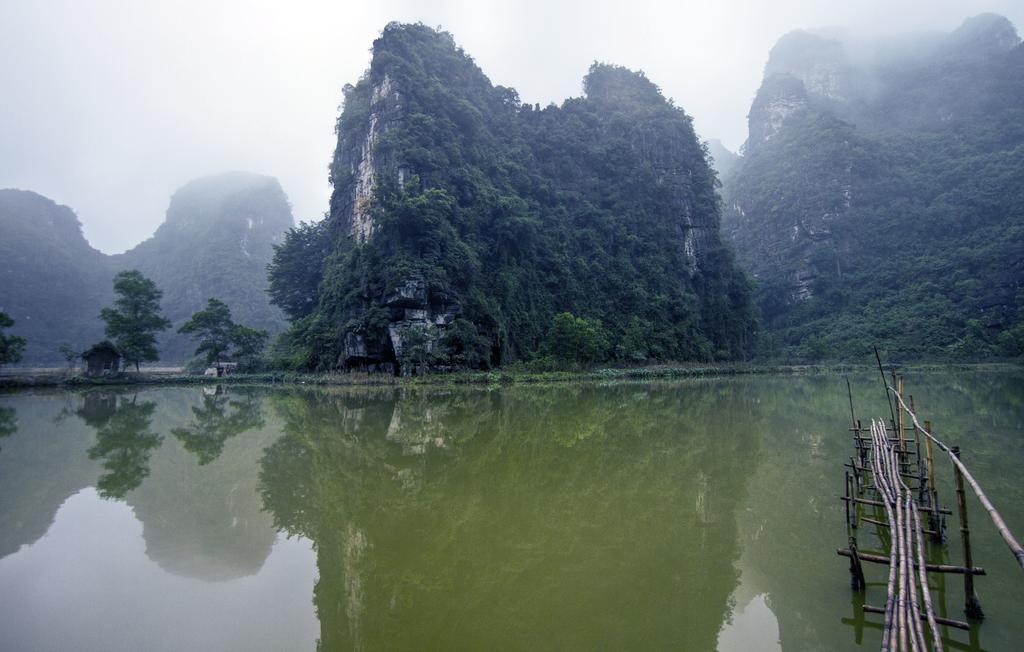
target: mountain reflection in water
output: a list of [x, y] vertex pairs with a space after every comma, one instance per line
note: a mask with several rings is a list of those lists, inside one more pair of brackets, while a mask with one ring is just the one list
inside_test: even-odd
[[[740, 378], [678, 383], [419, 390], [405, 389], [315, 390], [252, 388], [163, 388], [140, 391], [36, 392], [0, 396], [0, 634], [0, 648], [156, 649], [272, 649], [319, 646], [321, 650], [442, 648], [587, 649], [595, 648], [708, 649], [857, 649], [879, 643], [870, 618], [857, 620], [844, 564], [833, 552], [846, 542], [841, 505], [833, 499], [842, 460], [849, 455], [845, 382], [838, 376]], [[1023, 491], [1012, 472], [1024, 459], [1022, 373], [967, 373], [911, 378], [919, 403], [948, 434], [971, 432], [970, 460], [1013, 528], [1024, 528]], [[989, 618], [973, 639], [957, 638], [968, 649], [1001, 649], [1023, 634], [1011, 607], [1023, 599], [996, 534], [972, 529], [978, 556], [991, 573], [978, 584]], [[874, 377], [853, 378], [858, 413], [884, 408]], [[958, 587], [951, 583], [940, 596], [956, 618]]]

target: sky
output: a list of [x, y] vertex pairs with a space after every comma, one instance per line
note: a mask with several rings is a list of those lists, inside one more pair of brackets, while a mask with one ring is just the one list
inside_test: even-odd
[[368, 66], [371, 43], [388, 21], [418, 21], [450, 31], [494, 83], [516, 88], [524, 102], [547, 104], [580, 95], [583, 75], [594, 60], [640, 69], [692, 117], [701, 138], [717, 138], [736, 151], [746, 138], [746, 117], [772, 44], [792, 29], [837, 26], [875, 33], [954, 29], [968, 16], [988, 11], [1005, 15], [1020, 28], [1024, 23], [1024, 3], [1019, 0], [857, 0], [690, 1], [520, 0], [374, 0], [361, 2], [298, 0], [0, 0], [0, 186], [33, 190], [75, 210], [91, 245], [107, 253], [121, 252], [148, 238], [162, 221], [173, 190], [195, 177], [231, 170], [247, 170], [277, 177], [290, 198], [296, 220], [320, 220], [329, 202], [327, 168], [335, 143], [334, 126], [344, 83], [354, 83]]

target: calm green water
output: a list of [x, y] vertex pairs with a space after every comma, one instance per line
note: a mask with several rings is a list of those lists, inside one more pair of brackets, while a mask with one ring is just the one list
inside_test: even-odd
[[[343, 391], [169, 388], [127, 392], [0, 394], [0, 650], [68, 650], [513, 649], [833, 650], [878, 648], [881, 616], [857, 616], [859, 603], [884, 604], [884, 587], [870, 585], [866, 597], [851, 593], [846, 561], [834, 553], [847, 539], [841, 502], [843, 460], [852, 455], [846, 385], [841, 376], [743, 378], [672, 383], [417, 391], [401, 390]], [[964, 447], [964, 458], [1015, 532], [1024, 535], [1024, 372], [908, 375], [909, 390], [941, 436]], [[950, 648], [1016, 650], [1024, 638], [1024, 577], [976, 502], [970, 502], [976, 562], [990, 571], [976, 583], [988, 619], [970, 633], [950, 631]], [[887, 413], [876, 378], [853, 378], [858, 416]], [[962, 618], [962, 584], [950, 575], [937, 596], [949, 617]], [[861, 526], [861, 548], [879, 545], [873, 529]], [[884, 568], [869, 568], [869, 582], [884, 582]], [[944, 555], [957, 564], [960, 548], [952, 544]]]

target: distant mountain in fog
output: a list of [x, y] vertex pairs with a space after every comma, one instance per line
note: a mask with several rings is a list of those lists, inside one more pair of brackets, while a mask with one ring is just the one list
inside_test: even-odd
[[1024, 47], [1009, 20], [987, 13], [970, 19], [950, 35], [924, 34], [870, 41], [839, 31], [787, 33], [771, 51], [762, 85], [749, 112], [749, 136], [742, 159], [726, 182], [723, 227], [736, 248], [739, 262], [755, 278], [768, 352], [808, 358], [862, 356], [874, 342], [902, 357], [983, 357], [995, 353], [1014, 354], [1024, 343]]
[[74, 211], [34, 192], [19, 190], [0, 190], [0, 309], [10, 314], [17, 324], [11, 331], [28, 339], [23, 363], [42, 364], [61, 362], [57, 349], [64, 342], [81, 351], [103, 337], [103, 325], [98, 312], [113, 301], [112, 278], [118, 271], [135, 268], [154, 280], [164, 293], [162, 308], [175, 326], [160, 337], [161, 362], [173, 363], [189, 359], [195, 344], [173, 331], [212, 296], [227, 301], [237, 322], [279, 333], [284, 327], [283, 315], [269, 304], [266, 294], [266, 269], [275, 245], [293, 224], [290, 206], [276, 178], [247, 173], [235, 172], [193, 180], [173, 194], [166, 219], [151, 238], [125, 253], [108, 257], [87, 244]]
[[725, 180], [735, 168], [740, 159], [739, 155], [725, 147], [719, 139], [710, 139], [707, 141], [709, 154], [711, 155], [713, 167], [717, 172], [720, 180]]
[[103, 336], [103, 325], [98, 315], [111, 296], [112, 267], [106, 256], [90, 246], [82, 235], [80, 222], [71, 209], [33, 192], [7, 189], [0, 191], [0, 310], [8, 313], [17, 322], [11, 332], [24, 336], [27, 342], [23, 361], [27, 363], [53, 362], [62, 361], [57, 349], [65, 341], [83, 350]]

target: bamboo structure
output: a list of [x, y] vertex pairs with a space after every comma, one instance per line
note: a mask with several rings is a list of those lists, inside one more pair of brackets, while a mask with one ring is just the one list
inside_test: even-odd
[[903, 410], [907, 411], [914, 423], [926, 437], [942, 450], [948, 454], [955, 468], [971, 486], [980, 502], [989, 514], [990, 518], [1021, 567], [1024, 568], [1024, 549], [1006, 525], [1001, 516], [989, 500], [977, 482], [950, 447], [933, 436], [931, 432], [920, 425], [916, 415], [903, 401], [899, 394], [895, 395]]
[[[889, 385], [876, 350], [879, 373], [883, 382], [892, 420], [872, 419], [868, 429], [863, 428], [854, 411], [852, 391], [847, 380], [855, 454], [846, 465], [844, 495], [850, 547], [836, 551], [850, 560], [851, 586], [858, 591], [866, 591], [863, 563], [888, 565], [885, 608], [860, 603], [862, 612], [884, 614], [881, 650], [903, 651], [944, 650], [939, 626], [950, 626], [970, 631], [973, 639], [977, 631], [967, 622], [947, 618], [944, 598], [937, 603], [941, 615], [937, 615], [929, 584], [929, 573], [962, 575], [964, 579], [965, 611], [969, 621], [977, 622], [985, 617], [974, 589], [974, 576], [985, 575], [985, 570], [974, 565], [965, 495], [966, 479], [1019, 564], [1024, 568], [1024, 550], [961, 460], [960, 448], [948, 446], [933, 435], [931, 422], [918, 420], [912, 396], [904, 401], [904, 377], [893, 373]], [[945, 516], [954, 512], [939, 506], [934, 461], [934, 447], [947, 453], [953, 465], [963, 564], [928, 564], [926, 535], [935, 546], [944, 542]], [[858, 549], [856, 533], [861, 522], [876, 526], [879, 540], [889, 548], [885, 555]]]

